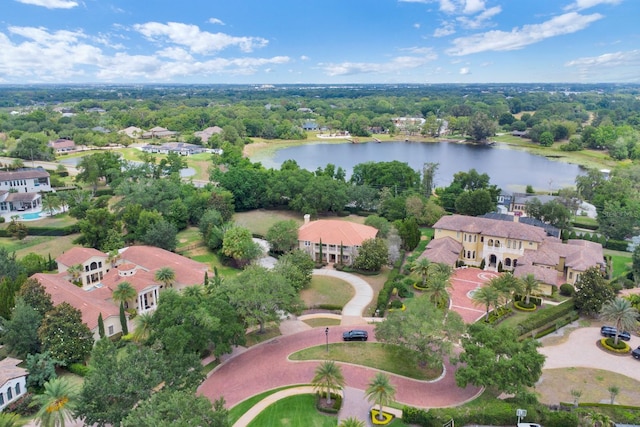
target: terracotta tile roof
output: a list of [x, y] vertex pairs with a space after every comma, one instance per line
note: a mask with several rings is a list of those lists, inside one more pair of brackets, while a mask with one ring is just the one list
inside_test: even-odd
[[320, 239], [325, 244], [340, 245], [341, 243], [345, 246], [360, 246], [364, 240], [375, 238], [378, 232], [376, 228], [348, 221], [334, 220], [317, 220], [305, 224], [300, 227], [298, 231], [298, 240], [319, 243]]
[[534, 265], [529, 264], [525, 265], [518, 264], [515, 269], [513, 273], [515, 277], [520, 278], [524, 277], [532, 273], [535, 279], [543, 283], [553, 285], [557, 285], [559, 276], [563, 276], [557, 270]]
[[500, 221], [486, 218], [459, 215], [443, 216], [433, 227], [435, 229], [441, 229], [455, 231], [461, 231], [469, 233], [482, 234], [487, 236], [491, 236], [537, 242], [542, 242], [546, 236], [545, 230], [534, 226], [513, 222]]
[[56, 305], [66, 302], [80, 311], [82, 315], [82, 321], [92, 330], [97, 327], [99, 315], [101, 312], [104, 320], [112, 316], [119, 316], [119, 307], [103, 298], [104, 292], [85, 291], [69, 282], [64, 277], [64, 273], [54, 275], [48, 274], [38, 273], [31, 276], [40, 283], [51, 296], [53, 304]]
[[577, 249], [572, 253], [567, 255], [566, 260], [566, 265], [578, 271], [584, 271], [593, 266], [598, 265], [602, 267], [606, 266], [606, 265], [603, 255], [603, 249], [601, 244], [584, 240], [568, 240], [566, 245], [568, 248]]
[[101, 282], [104, 286], [93, 291], [104, 299], [111, 299], [113, 291], [118, 287], [119, 283], [125, 282], [129, 282], [135, 290], [139, 293], [154, 286], [160, 285], [155, 279], [155, 274], [141, 269], [136, 269], [134, 275], [120, 276], [119, 271], [123, 266], [118, 266], [120, 267], [111, 269], [103, 278]]
[[454, 265], [458, 259], [463, 248], [461, 243], [450, 237], [444, 237], [446, 238], [437, 239], [430, 241], [425, 250], [418, 258], [426, 258], [430, 261], [437, 263], [444, 263], [448, 265]]
[[45, 178], [49, 177], [51, 175], [43, 169], [35, 168], [37, 169], [33, 169], [14, 171], [0, 171], [0, 181], [4, 181], [24, 179]]
[[6, 199], [7, 202], [31, 202], [35, 200], [40, 197], [39, 194], [35, 193], [9, 193]]
[[120, 258], [123, 263], [131, 263], [136, 265], [147, 271], [155, 274], [155, 271], [164, 267], [169, 267], [174, 271], [176, 278], [176, 283], [174, 286], [178, 289], [185, 287], [203, 283], [205, 272], [209, 272], [209, 266], [163, 249], [149, 246], [132, 246], [123, 249], [120, 254]]
[[57, 257], [55, 261], [66, 266], [70, 266], [83, 263], [92, 257], [97, 257], [108, 258], [108, 254], [93, 248], [77, 247], [73, 247], [58, 257]]
[[23, 361], [18, 359], [8, 357], [0, 361], [0, 386], [4, 385], [7, 381], [28, 375], [28, 371], [26, 369], [16, 366]]

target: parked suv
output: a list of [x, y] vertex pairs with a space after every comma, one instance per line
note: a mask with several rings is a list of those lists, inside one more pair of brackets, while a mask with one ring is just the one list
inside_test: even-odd
[[[606, 337], [609, 338], [615, 338], [617, 331], [618, 330], [614, 327], [610, 326], [602, 326], [601, 329], [601, 335]], [[629, 332], [624, 331], [619, 333], [619, 338], [625, 341], [629, 341], [631, 337]]]
[[640, 345], [638, 348], [634, 349], [631, 353], [631, 354], [635, 359], [640, 360]]
[[368, 335], [367, 331], [361, 330], [349, 330], [351, 331], [344, 332], [343, 335], [343, 340], [346, 341], [367, 341], [368, 337]]

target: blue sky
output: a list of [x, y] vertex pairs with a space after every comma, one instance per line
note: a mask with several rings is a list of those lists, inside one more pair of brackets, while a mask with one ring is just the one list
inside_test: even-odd
[[640, 0], [232, 0], [0, 0], [0, 83], [249, 83], [253, 84], [308, 83], [436, 83], [601, 82], [640, 83]]

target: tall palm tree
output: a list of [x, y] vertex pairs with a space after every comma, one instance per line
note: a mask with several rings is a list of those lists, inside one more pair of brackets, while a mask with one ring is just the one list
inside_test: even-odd
[[27, 421], [17, 414], [0, 412], [0, 427], [22, 427], [26, 425]]
[[327, 396], [326, 398], [327, 404], [331, 405], [331, 393], [339, 391], [344, 386], [345, 382], [343, 375], [339, 366], [335, 364], [335, 361], [330, 360], [322, 362], [316, 369], [314, 378], [312, 380], [312, 384], [315, 390], [320, 391], [325, 391]]
[[539, 291], [540, 282], [537, 280], [533, 274], [527, 274], [527, 275], [519, 279], [521, 286], [522, 290], [525, 295], [525, 304], [529, 305], [530, 301], [530, 297], [533, 292]]
[[599, 315], [603, 320], [614, 323], [617, 331], [613, 344], [617, 345], [619, 341], [619, 334], [625, 330], [632, 330], [636, 329], [637, 323], [637, 319], [639, 315], [638, 310], [632, 306], [629, 300], [621, 298], [617, 298], [605, 304], [604, 304]]
[[153, 312], [146, 312], [136, 316], [134, 319], [134, 329], [132, 337], [133, 341], [140, 343], [145, 341], [149, 336], [151, 332], [151, 328], [153, 315]]
[[486, 308], [486, 313], [485, 320], [488, 321], [488, 318], [491, 307], [497, 307], [500, 297], [499, 291], [495, 287], [488, 285], [486, 285], [476, 290], [475, 291], [472, 296], [472, 301], [477, 305], [484, 305]]
[[364, 421], [358, 420], [359, 419], [352, 417], [350, 417], [345, 419], [340, 422], [339, 427], [365, 427], [365, 425]]
[[168, 267], [163, 267], [156, 271], [155, 276], [155, 280], [159, 281], [163, 283], [165, 287], [172, 287], [175, 279], [175, 274], [174, 270]]
[[432, 264], [432, 273], [435, 274], [442, 274], [450, 277], [451, 276], [453, 272], [453, 268], [449, 265], [444, 263], [434, 263], [436, 264]]
[[510, 273], [505, 273], [493, 278], [488, 282], [489, 286], [494, 287], [498, 292], [500, 296], [500, 305], [507, 305], [512, 298], [514, 294], [521, 293], [521, 286], [519, 281]]
[[369, 384], [365, 392], [368, 401], [372, 401], [379, 406], [379, 412], [377, 417], [379, 420], [383, 420], [382, 407], [387, 405], [395, 399], [395, 389], [389, 380], [389, 377], [383, 373], [379, 372], [376, 375]]
[[415, 260], [411, 266], [411, 271], [415, 272], [422, 277], [422, 283], [421, 287], [424, 288], [426, 287], [426, 282], [428, 278], [429, 274], [429, 270], [431, 263], [426, 257], [422, 257]]
[[37, 425], [44, 427], [65, 427], [66, 421], [72, 422], [74, 419], [74, 412], [79, 393], [79, 389], [78, 385], [73, 383], [66, 376], [50, 380], [44, 384], [44, 394], [34, 395], [31, 405], [40, 407], [35, 416]]
[[451, 282], [448, 275], [441, 273], [432, 275], [427, 285], [426, 294], [431, 302], [437, 307], [447, 309], [449, 300], [449, 291], [452, 287]]
[[112, 298], [114, 302], [118, 303], [122, 303], [128, 306], [128, 302], [136, 299], [138, 295], [137, 291], [133, 287], [130, 282], [124, 281], [119, 283], [115, 290], [112, 293]]

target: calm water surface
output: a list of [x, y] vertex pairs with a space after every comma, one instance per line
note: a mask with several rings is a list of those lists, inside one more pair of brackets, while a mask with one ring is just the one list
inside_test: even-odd
[[487, 173], [491, 178], [491, 183], [496, 184], [505, 191], [523, 191], [527, 185], [531, 185], [538, 191], [574, 186], [576, 176], [580, 175], [582, 170], [580, 166], [552, 160], [523, 151], [510, 149], [503, 145], [489, 146], [478, 146], [445, 142], [433, 143], [402, 142], [346, 144], [328, 144], [319, 142], [300, 146], [284, 148], [276, 151], [271, 157], [255, 156], [251, 161], [260, 161], [267, 168], [278, 168], [285, 160], [293, 159], [303, 168], [313, 171], [330, 163], [345, 169], [350, 177], [354, 165], [370, 161], [378, 162], [395, 160], [408, 163], [412, 168], [421, 171], [424, 163], [435, 162], [440, 164], [436, 176], [436, 186], [448, 186], [456, 173], [474, 168], [481, 173]]

